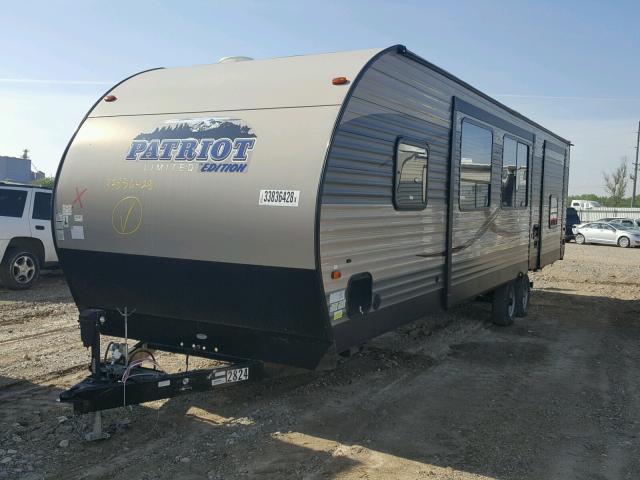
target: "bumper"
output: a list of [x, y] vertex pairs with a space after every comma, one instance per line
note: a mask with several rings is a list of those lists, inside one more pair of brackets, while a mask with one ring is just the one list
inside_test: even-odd
[[333, 333], [329, 324], [319, 276], [315, 270], [306, 270], [175, 259], [63, 249], [59, 253], [62, 268], [79, 309], [98, 308], [107, 312], [101, 333], [118, 337], [125, 337], [123, 317], [117, 312], [127, 307], [131, 311], [135, 310], [128, 323], [128, 338], [163, 345], [164, 349], [181, 345], [196, 345], [208, 351], [215, 351], [238, 358], [247, 358], [314, 369], [328, 356], [333, 354]]

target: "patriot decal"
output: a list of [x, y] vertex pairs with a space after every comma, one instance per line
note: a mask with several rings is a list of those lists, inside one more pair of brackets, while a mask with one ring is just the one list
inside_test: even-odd
[[[153, 132], [140, 134], [133, 140], [125, 157], [127, 161], [174, 163], [174, 170], [193, 171], [197, 168], [181, 168], [186, 163], [199, 163], [197, 171], [209, 173], [242, 173], [247, 171], [251, 153], [255, 147], [257, 138], [250, 128], [237, 119], [221, 118], [201, 118], [197, 119], [177, 120], [167, 121], [165, 126], [156, 128]], [[157, 168], [157, 170], [164, 170], [167, 168]]]

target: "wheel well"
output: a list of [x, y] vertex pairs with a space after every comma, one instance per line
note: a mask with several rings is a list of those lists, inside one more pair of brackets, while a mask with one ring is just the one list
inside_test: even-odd
[[7, 256], [7, 252], [11, 249], [20, 249], [28, 251], [33, 253], [39, 258], [41, 265], [45, 258], [44, 251], [44, 246], [42, 242], [38, 239], [31, 237], [16, 237], [12, 239], [7, 247], [5, 254], [5, 258]]

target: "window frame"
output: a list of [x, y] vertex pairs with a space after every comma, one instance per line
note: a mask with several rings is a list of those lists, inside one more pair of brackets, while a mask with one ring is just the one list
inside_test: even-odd
[[[505, 133], [503, 136], [503, 143], [502, 145], [503, 149], [501, 158], [500, 177], [500, 208], [507, 210], [522, 210], [529, 209], [530, 205], [530, 177], [531, 173], [530, 170], [533, 145], [529, 142], [509, 133]], [[518, 144], [520, 143], [526, 146], [528, 151], [527, 158], [527, 170], [526, 193], [525, 199], [527, 203], [523, 206], [503, 206], [503, 199], [502, 176], [502, 171], [504, 167], [504, 144], [506, 137], [516, 142], [516, 171], [517, 169], [517, 158]], [[515, 197], [517, 200], [517, 192]]]
[[[495, 134], [494, 127], [490, 124], [481, 122], [465, 115], [461, 120], [460, 129], [458, 151], [458, 207], [460, 211], [476, 211], [489, 210], [492, 204], [493, 188], [493, 179], [494, 161], [493, 163], [494, 145]], [[480, 128], [487, 130], [491, 133], [490, 172], [488, 199], [488, 206], [468, 208], [462, 206], [461, 201], [462, 163], [462, 152], [463, 132], [464, 124], [465, 122]]]
[[[424, 140], [420, 140], [416, 138], [403, 136], [398, 136], [394, 144], [393, 163], [393, 175], [392, 198], [392, 202], [395, 210], [402, 211], [422, 211], [426, 209], [428, 202], [430, 151], [428, 143]], [[399, 173], [403, 170], [398, 168], [398, 150], [400, 144], [407, 144], [419, 148], [425, 148], [427, 159], [425, 173], [425, 180], [423, 184], [424, 200], [419, 207], [403, 205], [398, 204], [397, 194], [399, 181]]]
[[[549, 205], [548, 224], [548, 228], [550, 229], [554, 229], [558, 228], [561, 222], [560, 223], [559, 208], [559, 203], [558, 196], [554, 194], [550, 194], [549, 197]], [[551, 222], [552, 202], [555, 197], [556, 203], [556, 223], [552, 226]]]

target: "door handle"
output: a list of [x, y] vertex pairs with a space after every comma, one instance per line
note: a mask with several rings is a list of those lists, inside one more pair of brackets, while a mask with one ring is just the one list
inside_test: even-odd
[[38, 230], [44, 230], [45, 228], [45, 227], [41, 225], [39, 225], [35, 226], [35, 229]]

